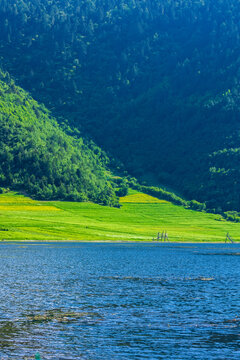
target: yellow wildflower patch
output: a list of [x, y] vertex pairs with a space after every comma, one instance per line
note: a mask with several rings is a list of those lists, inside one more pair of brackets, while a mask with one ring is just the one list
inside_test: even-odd
[[46, 211], [44, 212], [53, 211], [60, 211], [60, 209], [55, 207], [56, 206], [46, 206], [38, 205], [34, 206], [28, 205], [22, 204], [24, 205], [9, 205], [11, 206], [5, 205], [0, 205], [0, 211], [4, 210], [5, 211], [22, 211], [20, 212], [27, 211]]
[[150, 203], [148, 204], [159, 203], [165, 204], [169, 203], [168, 201], [159, 199], [146, 194], [141, 193], [137, 193], [135, 194], [129, 195], [120, 198], [120, 203]]
[[37, 203], [37, 201], [31, 199], [23, 196], [8, 196], [0, 195], [0, 204], [5, 204], [22, 203], [27, 203], [31, 204], [33, 203]]

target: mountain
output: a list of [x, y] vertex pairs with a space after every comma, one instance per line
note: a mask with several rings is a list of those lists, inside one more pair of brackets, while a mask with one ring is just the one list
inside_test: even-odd
[[44, 103], [61, 122], [68, 118], [71, 125], [80, 129], [81, 133], [91, 136], [95, 142], [121, 161], [129, 173], [153, 185], [165, 185], [187, 197], [206, 202], [208, 208], [222, 210], [240, 209], [239, 155], [240, 151], [239, 132], [239, 67], [240, 25], [238, 17], [240, 6], [239, 0], [218, 1], [212, 0], [160, 0], [68, 0], [64, 1], [38, 0], [1, 0], [0, 5], [0, 54], [2, 66], [13, 75], [18, 83], [38, 100]]
[[82, 138], [75, 135], [70, 136], [60, 128], [55, 119], [52, 118], [49, 112], [43, 105], [39, 105], [31, 96], [22, 89], [18, 87], [7, 73], [0, 72], [0, 186], [23, 191], [39, 199], [55, 199], [84, 201], [88, 200], [106, 205], [116, 205], [117, 201], [113, 189], [106, 176], [106, 166], [107, 158], [96, 145], [84, 142]]

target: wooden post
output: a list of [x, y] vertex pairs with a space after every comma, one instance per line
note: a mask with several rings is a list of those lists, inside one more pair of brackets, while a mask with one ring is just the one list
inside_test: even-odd
[[165, 240], [164, 239], [164, 230], [161, 235], [161, 241]]
[[230, 236], [228, 232], [227, 233], [226, 235], [225, 244], [228, 240], [232, 243], [234, 243], [234, 241]]

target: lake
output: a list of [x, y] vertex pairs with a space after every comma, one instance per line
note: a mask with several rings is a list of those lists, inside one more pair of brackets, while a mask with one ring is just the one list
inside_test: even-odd
[[200, 244], [92, 243], [1, 243], [0, 251], [0, 359], [31, 359], [38, 352], [42, 359], [85, 359], [92, 360], [153, 359], [196, 360], [209, 359], [240, 359], [240, 244]]

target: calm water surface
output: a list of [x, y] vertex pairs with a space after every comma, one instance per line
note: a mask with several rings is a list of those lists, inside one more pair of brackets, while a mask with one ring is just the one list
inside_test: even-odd
[[0, 245], [0, 358], [17, 359], [33, 356], [38, 351], [44, 359], [90, 359], [94, 360], [151, 359], [197, 360], [208, 359], [228, 360], [240, 359], [240, 245], [234, 244], [198, 244], [107, 244], [73, 243], [15, 244], [5, 243]]

